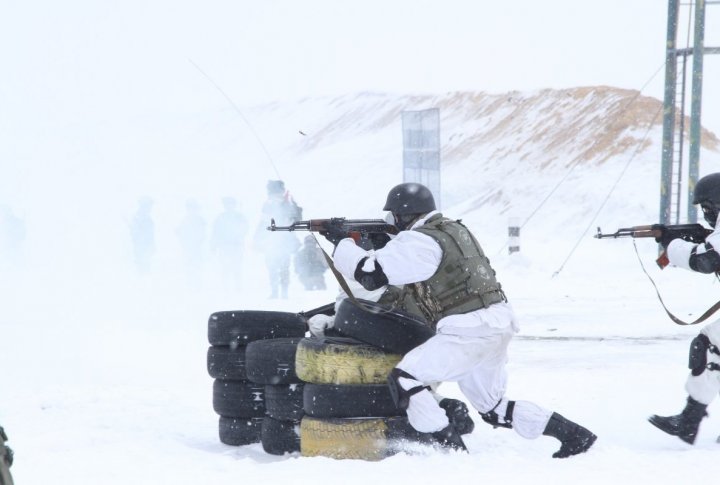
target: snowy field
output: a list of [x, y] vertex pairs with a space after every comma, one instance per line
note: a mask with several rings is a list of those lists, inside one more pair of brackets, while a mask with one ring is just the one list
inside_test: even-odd
[[[52, 278], [3, 280], [4, 307], [0, 345], [3, 372], [0, 417], [17, 455], [13, 471], [17, 484], [194, 484], [199, 483], [230, 484], [261, 480], [271, 483], [428, 483], [498, 479], [506, 483], [628, 483], [679, 484], [705, 479], [719, 451], [720, 417], [717, 401], [710, 408], [695, 448], [655, 430], [645, 419], [652, 413], [673, 414], [683, 408], [688, 343], [697, 329], [678, 327], [665, 316], [637, 262], [630, 241], [598, 241], [588, 237], [560, 274], [552, 276], [559, 257], [528, 242], [526, 252], [510, 257], [500, 253], [493, 261], [521, 320], [521, 330], [510, 349], [510, 397], [536, 401], [593, 430], [600, 438], [588, 453], [565, 460], [550, 458], [558, 443], [547, 436], [530, 442], [505, 429], [494, 430], [475, 416], [476, 429], [466, 440], [470, 455], [437, 453], [401, 454], [376, 462], [301, 457], [297, 454], [280, 457], [264, 454], [260, 443], [236, 448], [219, 443], [216, 416], [212, 408], [212, 380], [206, 373], [207, 318], [213, 311], [234, 309], [307, 310], [334, 300], [334, 290], [307, 293], [293, 280], [288, 301], [268, 300], [260, 259], [249, 262], [243, 295], [228, 295], [209, 283], [201, 289], [188, 289], [169, 274], [155, 273], [141, 279], [125, 273], [104, 287], [79, 283], [68, 275], [66, 288], [58, 287]], [[718, 285], [709, 278], [669, 268], [660, 273], [652, 262], [655, 243], [637, 241], [646, 264], [673, 310], [683, 319], [712, 304]], [[448, 382], [439, 389], [444, 395], [463, 399], [455, 385]]]
[[[608, 231], [657, 221], [661, 142], [661, 123], [648, 127], [629, 111], [612, 152], [584, 155], [612, 125], [596, 131], [567, 129], [567, 139], [546, 137], [579, 119], [606, 123], [609, 106], [576, 106], [546, 122], [544, 103], [526, 106], [527, 123], [517, 127], [506, 111], [474, 111], [451, 93], [464, 91], [468, 97], [507, 94], [519, 104], [531, 90], [599, 86], [636, 90], [661, 100], [667, 2], [656, 0], [581, 2], [374, 1], [357, 3], [318, 1], [47, 1], [2, 3], [0, 22], [0, 216], [7, 207], [27, 224], [21, 258], [11, 266], [0, 253], [0, 420], [16, 453], [12, 473], [17, 485], [449, 484], [691, 484], [712, 482], [720, 468], [720, 402], [713, 402], [693, 448], [648, 424], [650, 414], [674, 415], [684, 407], [689, 343], [699, 328], [676, 326], [665, 314], [635, 255], [631, 240], [593, 240], [594, 225]], [[206, 364], [208, 316], [219, 310], [305, 311], [335, 301], [335, 284], [327, 273], [328, 290], [308, 293], [293, 278], [288, 300], [271, 300], [263, 260], [248, 241], [242, 290], [230, 290], [219, 283], [217, 261], [206, 254], [203, 279], [186, 280], [175, 231], [189, 197], [198, 200], [208, 223], [219, 213], [221, 196], [233, 195], [256, 228], [267, 180], [282, 178], [304, 209], [304, 218], [378, 218], [388, 190], [402, 180], [400, 110], [430, 108], [403, 103], [389, 94], [435, 96], [447, 105], [441, 130], [443, 147], [467, 146], [443, 167], [444, 213], [465, 220], [484, 247], [520, 319], [521, 330], [510, 347], [508, 398], [532, 400], [590, 428], [599, 438], [588, 453], [564, 460], [550, 458], [559, 442], [545, 436], [529, 442], [507, 429], [492, 430], [473, 412], [476, 428], [466, 439], [470, 453], [402, 453], [378, 462], [265, 454], [260, 444], [238, 447], [221, 444]], [[639, 239], [636, 246], [670, 309], [682, 319], [693, 320], [720, 297], [720, 282], [712, 277], [654, 265], [656, 243]], [[158, 246], [151, 273], [139, 276], [133, 267], [128, 227], [139, 196], [152, 196]], [[706, 61], [703, 125], [718, 133], [717, 63]], [[520, 254], [506, 255], [507, 219], [512, 216], [524, 221]], [[700, 174], [720, 171], [720, 151], [709, 145], [702, 148]], [[708, 8], [706, 46], [719, 45], [713, 15]], [[494, 123], [511, 126], [498, 140], [481, 130]], [[462, 400], [456, 384], [444, 383], [439, 392]]]

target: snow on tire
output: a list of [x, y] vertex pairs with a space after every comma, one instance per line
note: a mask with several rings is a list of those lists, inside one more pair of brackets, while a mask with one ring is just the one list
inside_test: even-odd
[[266, 416], [263, 420], [261, 434], [261, 442], [264, 451], [270, 454], [277, 455], [283, 455], [286, 453], [300, 452], [300, 432], [299, 427], [300, 425], [298, 420], [286, 421], [279, 420]]
[[209, 346], [207, 354], [207, 369], [210, 376], [219, 379], [247, 380], [245, 352], [246, 346]]
[[323, 456], [338, 459], [359, 459], [371, 461], [377, 461], [402, 451], [412, 452], [417, 448], [417, 444], [430, 444], [434, 441], [431, 435], [417, 432], [412, 428], [404, 417], [339, 419], [340, 418], [317, 418], [305, 416], [300, 423], [301, 456]]
[[341, 385], [329, 385], [305, 383], [303, 393], [303, 410], [307, 416], [330, 418], [361, 417], [380, 417], [403, 416], [405, 412], [397, 408], [392, 398], [387, 384]]
[[245, 381], [216, 379], [213, 384], [213, 408], [216, 413], [222, 416], [242, 418], [263, 417], [265, 413], [265, 409], [264, 396], [265, 386]]
[[211, 346], [232, 346], [245, 345], [253, 341], [267, 339], [293, 337], [304, 337], [306, 330], [306, 320], [302, 315], [288, 312], [246, 310], [222, 311], [211, 314], [208, 321], [208, 339]]
[[291, 384], [287, 385], [266, 385], [265, 390], [265, 406], [267, 415], [278, 420], [285, 421], [299, 421], [304, 414], [303, 407], [303, 392], [304, 384]]
[[277, 338], [273, 339], [254, 341], [247, 345], [246, 354], [246, 370], [248, 380], [256, 383], [276, 385], [297, 383], [301, 382], [296, 373], [295, 369], [296, 351], [300, 338]]
[[219, 421], [219, 438], [222, 443], [234, 446], [238, 446], [261, 442], [262, 423], [265, 418], [240, 418], [224, 416], [220, 416]]

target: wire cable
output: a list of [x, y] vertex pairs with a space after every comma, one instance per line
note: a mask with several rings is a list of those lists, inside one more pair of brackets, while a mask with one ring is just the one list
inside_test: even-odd
[[621, 172], [605, 197], [602, 203], [578, 239], [568, 255], [561, 265], [560, 268], [553, 273], [552, 277], [554, 277], [562, 271], [565, 265], [574, 253], [577, 248], [596, 219], [610, 198], [615, 189], [625, 174], [631, 163], [639, 152], [645, 141], [648, 137], [650, 132], [653, 127], [658, 116], [662, 112], [663, 108], [662, 105], [656, 112], [651, 121], [642, 139], [636, 146], [635, 150], [626, 163]]
[[[567, 179], [572, 172], [579, 164], [581, 160], [579, 157], [569, 168], [565, 174], [560, 180], [548, 193], [534, 210], [530, 214], [520, 226], [521, 229], [534, 217], [557, 190]], [[628, 110], [631, 105], [641, 96], [642, 92], [665, 66], [665, 61], [660, 66], [650, 77], [638, 91], [618, 113], [618, 117]], [[501, 247], [496, 254], [497, 257], [507, 246], [509, 242], [509, 238]], [[611, 128], [614, 125], [610, 125]]]
[[254, 128], [252, 125], [239, 108], [225, 92], [212, 78], [191, 59], [187, 59], [225, 98], [235, 110], [248, 127], [262, 149], [276, 174], [279, 180], [282, 178], [269, 152]]

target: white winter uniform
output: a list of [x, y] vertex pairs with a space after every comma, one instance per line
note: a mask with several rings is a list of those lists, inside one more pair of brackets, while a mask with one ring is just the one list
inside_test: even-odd
[[[448, 316], [437, 321], [437, 334], [405, 355], [397, 367], [417, 379], [400, 378], [400, 384], [406, 390], [432, 382], [455, 381], [474, 407], [482, 414], [494, 410], [501, 418], [505, 416], [508, 401], [505, 397], [507, 374], [505, 367], [507, 360], [507, 347], [514, 333], [518, 331], [518, 323], [510, 304], [501, 302], [472, 312]], [[334, 254], [335, 267], [347, 278], [353, 278], [358, 263], [364, 258], [368, 258], [363, 268], [370, 272], [377, 260], [391, 285], [403, 285], [428, 280], [439, 268], [443, 254], [440, 245], [431, 237], [417, 231], [402, 231], [383, 248], [372, 252], [366, 251], [356, 245], [352, 239], [344, 239], [338, 245]], [[423, 391], [411, 396], [407, 413], [411, 425], [420, 432], [434, 432], [445, 428], [448, 424], [448, 418], [429, 392]], [[513, 416], [513, 427], [522, 437], [535, 438], [544, 431], [552, 412], [527, 401], [516, 401]], [[411, 230], [421, 226], [438, 211], [433, 211], [414, 224]]]
[[[679, 239], [675, 239], [668, 245], [667, 254], [671, 265], [691, 270], [689, 262], [694, 247], [697, 255], [720, 248], [720, 228], [716, 228], [706, 239], [705, 243], [697, 244]], [[688, 375], [685, 387], [690, 397], [703, 404], [710, 404], [720, 391], [720, 371], [706, 370], [698, 376]], [[720, 347], [720, 319], [706, 325], [701, 332], [709, 338], [712, 344]], [[720, 356], [708, 351], [707, 356], [708, 363], [714, 362], [720, 365]], [[710, 242], [710, 247], [706, 244]]]

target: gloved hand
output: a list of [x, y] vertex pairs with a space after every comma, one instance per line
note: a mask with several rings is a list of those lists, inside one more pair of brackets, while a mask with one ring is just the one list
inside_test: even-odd
[[324, 231], [319, 232], [323, 236], [335, 246], [343, 239], [349, 237], [347, 232], [339, 225], [335, 224], [328, 224]]
[[391, 239], [389, 235], [385, 233], [372, 233], [368, 235], [372, 244], [372, 248], [376, 250], [384, 247]]
[[468, 406], [463, 402], [456, 399], [444, 398], [438, 403], [440, 407], [444, 409], [450, 422], [455, 428], [460, 435], [471, 433], [474, 429], [474, 422], [469, 415]]
[[324, 337], [324, 331], [334, 326], [334, 316], [326, 315], [322, 314], [318, 314], [311, 317], [308, 321], [309, 330], [311, 334], [315, 337], [320, 338]]
[[659, 235], [655, 237], [655, 241], [659, 243], [666, 249], [672, 240], [674, 239], [670, 233], [665, 225], [661, 224], [655, 224], [652, 226], [652, 230], [659, 231]]

